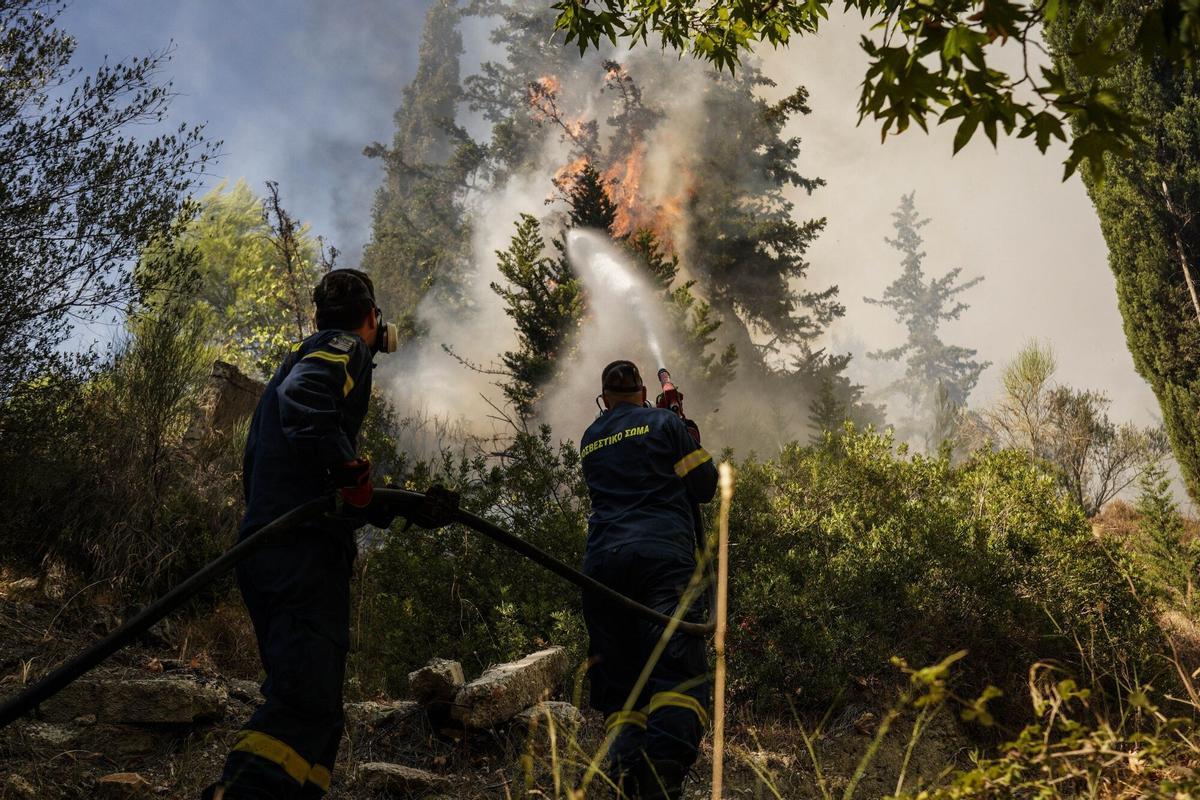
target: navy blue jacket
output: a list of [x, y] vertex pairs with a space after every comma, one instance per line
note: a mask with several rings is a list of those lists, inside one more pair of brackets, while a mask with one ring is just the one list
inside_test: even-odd
[[303, 503], [331, 490], [328, 468], [357, 458], [357, 436], [368, 409], [372, 378], [372, 351], [356, 334], [335, 330], [319, 331], [297, 345], [278, 368], [264, 391], [251, 422], [243, 462], [243, 484], [247, 508], [239, 531], [243, 537]]
[[695, 553], [695, 521], [692, 510], [694, 503], [706, 503], [714, 497], [718, 474], [709, 454], [700, 447], [677, 415], [669, 410], [621, 404], [594, 420], [581, 440], [582, 469], [591, 497], [587, 554], [594, 554], [633, 542], [648, 544], [689, 560]]

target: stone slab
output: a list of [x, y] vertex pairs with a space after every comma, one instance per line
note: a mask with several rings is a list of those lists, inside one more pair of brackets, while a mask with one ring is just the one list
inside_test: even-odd
[[551, 694], [566, 675], [568, 668], [566, 652], [562, 647], [552, 647], [529, 655], [520, 660], [492, 667], [477, 679], [464, 686], [456, 695], [452, 716], [466, 727], [481, 729], [494, 727], [512, 719], [523, 710], [544, 700]]

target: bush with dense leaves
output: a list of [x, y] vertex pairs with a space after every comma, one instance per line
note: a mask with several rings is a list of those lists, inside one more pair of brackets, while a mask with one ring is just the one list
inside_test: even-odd
[[877, 686], [894, 655], [916, 664], [934, 663], [952, 651], [968, 649], [961, 678], [971, 691], [992, 684], [1005, 688], [1023, 680], [1030, 663], [1049, 658], [1115, 675], [1146, 662], [1152, 629], [1133, 590], [1136, 575], [1126, 556], [1105, 549], [1076, 505], [1056, 490], [1054, 481], [1017, 450], [979, 454], [958, 468], [942, 458], [898, 456], [889, 436], [849, 431], [816, 447], [789, 446], [773, 461], [742, 464], [731, 519], [731, 672], [738, 695], [774, 706], [784, 699], [819, 708], [850, 688]]
[[[428, 532], [415, 527], [403, 532], [400, 520], [378, 549], [365, 553], [359, 599], [361, 640], [350, 673], [359, 676], [364, 688], [381, 683], [395, 693], [406, 689], [405, 674], [435, 656], [461, 659], [471, 672], [500, 661], [517, 658], [548, 643], [567, 646], [575, 663], [583, 663], [585, 642], [578, 589], [475, 532], [458, 525]], [[463, 507], [520, 536], [570, 565], [580, 564], [586, 536], [587, 493], [581, 477], [578, 453], [572, 445], [554, 445], [548, 427], [535, 434], [520, 433], [497, 464], [481, 456], [473, 459], [444, 457], [436, 464], [417, 464], [408, 476], [406, 488], [424, 490], [437, 481], [461, 492]]]
[[196, 400], [212, 362], [199, 319], [185, 309], [171, 307], [141, 312], [128, 321], [130, 335], [106, 362], [87, 374], [53, 373], [42, 376], [0, 407], [0, 424], [6, 444], [0, 457], [6, 513], [0, 523], [0, 538], [7, 560], [37, 567], [45, 558], [63, 564], [85, 581], [105, 583], [138, 602], [170, 586], [228, 547], [241, 512], [240, 467], [241, 434], [184, 446], [183, 437], [197, 410]]

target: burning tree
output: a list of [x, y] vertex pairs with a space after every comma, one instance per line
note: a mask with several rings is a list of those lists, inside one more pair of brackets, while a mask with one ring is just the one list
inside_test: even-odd
[[[661, 283], [665, 305], [695, 363], [703, 363], [705, 391], [714, 400], [737, 370], [736, 401], [756, 407], [747, 419], [777, 414], [789, 420], [783, 431], [768, 431], [769, 437], [801, 435], [808, 428], [804, 406], [824, 385], [834, 392], [850, 418], [862, 422], [880, 421], [879, 411], [861, 403], [861, 390], [843, 376], [848, 358], [819, 349], [814, 342], [843, 311], [834, 287], [807, 287], [807, 249], [823, 229], [825, 220], [798, 220], [790, 192], [812, 192], [823, 183], [798, 171], [799, 141], [782, 133], [794, 115], [808, 113], [804, 90], [772, 105], [755, 95], [768, 81], [750, 65], [736, 76], [714, 76], [695, 65], [644, 52], [618, 60], [598, 53], [582, 58], [548, 36], [544, 8], [526, 0], [475, 4], [470, 12], [499, 19], [490, 38], [506, 54], [465, 79], [458, 97], [492, 126], [487, 142], [474, 144], [479, 160], [473, 176], [488, 192], [510, 184], [511, 178], [544, 176], [551, 212], [540, 222], [561, 228], [583, 225], [606, 230], [615, 241], [629, 244], [647, 274]], [[445, 281], [445, 274], [412, 259], [416, 286]], [[388, 234], [377, 218], [375, 247]], [[638, 80], [653, 69], [654, 83]], [[402, 115], [415, 107], [408, 95]]]

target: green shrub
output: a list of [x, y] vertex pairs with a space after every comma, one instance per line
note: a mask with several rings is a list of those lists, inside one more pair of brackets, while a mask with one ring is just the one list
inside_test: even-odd
[[790, 699], [815, 708], [830, 705], [846, 688], [878, 686], [892, 656], [914, 663], [933, 663], [952, 651], [968, 649], [962, 680], [976, 691], [991, 683], [1009, 688], [1035, 660], [1056, 659], [1112, 674], [1144, 662], [1152, 632], [1130, 587], [1133, 573], [1123, 556], [1105, 551], [1076, 505], [1058, 494], [1053, 480], [1017, 451], [981, 453], [956, 469], [945, 459], [898, 456], [889, 436], [851, 431], [815, 447], [789, 446], [775, 461], [742, 463], [731, 515], [731, 616], [730, 671], [740, 696], [774, 706]]
[[990, 755], [974, 754], [971, 765], [952, 771], [939, 786], [900, 795], [908, 800], [990, 800], [994, 798], [1050, 798], [1083, 797], [1114, 798], [1193, 798], [1200, 790], [1196, 767], [1200, 762], [1195, 701], [1156, 697], [1145, 687], [1126, 687], [1118, 704], [1102, 692], [1086, 687], [1044, 663], [1031, 669], [1028, 692], [1035, 719]]
[[[548, 643], [566, 645], [577, 664], [584, 658], [586, 639], [579, 614], [580, 590], [473, 531], [457, 525], [435, 531], [403, 530], [399, 520], [377, 549], [364, 554], [360, 588], [360, 643], [351, 669], [365, 689], [383, 688], [402, 693], [407, 672], [435, 656], [461, 659], [471, 672], [493, 663], [516, 658]], [[463, 507], [500, 525], [571, 565], [580, 564], [586, 536], [587, 493], [580, 474], [578, 454], [572, 445], [554, 446], [547, 427], [536, 434], [519, 434], [497, 465], [483, 457], [455, 459], [446, 454], [437, 464], [415, 464], [405, 487], [423, 490], [438, 481], [461, 492]]]
[[83, 580], [121, 591], [131, 601], [147, 599], [198, 568], [230, 543], [241, 512], [240, 436], [185, 448], [182, 437], [196, 412], [195, 399], [212, 362], [198, 317], [174, 307], [138, 314], [129, 323], [131, 335], [108, 360], [86, 376], [68, 373], [47, 377], [15, 396], [0, 411], [6, 444], [0, 457], [6, 513], [0, 524], [0, 541], [8, 559], [34, 567], [47, 558], [66, 564]]

